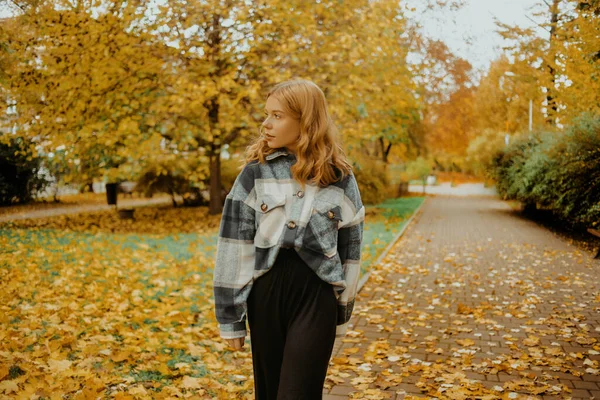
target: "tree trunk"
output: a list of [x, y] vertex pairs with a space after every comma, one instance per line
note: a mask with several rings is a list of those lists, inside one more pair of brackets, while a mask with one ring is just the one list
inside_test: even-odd
[[210, 150], [209, 158], [210, 160], [210, 188], [209, 192], [210, 196], [209, 210], [209, 214], [212, 215], [218, 214], [222, 212], [223, 203], [221, 193], [221, 175], [220, 152], [220, 148], [213, 144]]
[[379, 141], [381, 152], [382, 157], [382, 161], [386, 164], [388, 163], [388, 159], [389, 155], [392, 145], [391, 141], [389, 142], [388, 143], [386, 147], [385, 142], [385, 141], [383, 137], [379, 137]]
[[550, 125], [554, 125], [558, 110], [555, 98], [553, 94], [555, 87], [555, 80], [556, 82], [555, 71], [553, 65], [556, 61], [556, 55], [554, 49], [556, 37], [556, 32], [559, 16], [559, 4], [561, 0], [554, 0], [550, 8], [551, 16], [550, 39], [550, 55], [551, 59], [547, 66], [550, 77], [550, 87], [548, 87], [547, 96], [546, 98], [548, 110], [547, 118], [546, 122]]
[[54, 203], [58, 203], [59, 202], [58, 195], [59, 189], [58, 180], [57, 178], [56, 186], [53, 195], [53, 199]]
[[[208, 103], [208, 119], [213, 137], [208, 149], [210, 178], [209, 198], [209, 214], [214, 215], [222, 212], [223, 204], [221, 194], [221, 170], [220, 157], [223, 135], [222, 131], [215, 138], [215, 134], [219, 125], [219, 112], [220, 106], [218, 96], [213, 96]], [[214, 13], [212, 21], [211, 29], [207, 32], [207, 36], [210, 49], [208, 56], [209, 60], [217, 67], [215, 72], [210, 74], [211, 78], [220, 76], [224, 68], [224, 61], [219, 59], [221, 48], [221, 15]]]
[[169, 184], [167, 191], [168, 189], [168, 193], [171, 197], [172, 204], [175, 209], [178, 206], [175, 197], [175, 193], [174, 188], [170, 185]]

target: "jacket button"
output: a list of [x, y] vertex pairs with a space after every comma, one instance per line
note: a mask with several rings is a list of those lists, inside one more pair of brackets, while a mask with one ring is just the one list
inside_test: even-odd
[[334, 212], [330, 210], [328, 212], [328, 217], [331, 219], [333, 219], [335, 216]]
[[268, 206], [264, 203], [262, 203], [261, 208], [261, 209], [263, 212], [267, 210], [268, 208]]
[[302, 198], [304, 196], [304, 192], [300, 190], [300, 191], [297, 192], [297, 196], [300, 198]]
[[293, 221], [289, 221], [287, 225], [289, 229], [294, 229], [296, 226], [295, 222]]

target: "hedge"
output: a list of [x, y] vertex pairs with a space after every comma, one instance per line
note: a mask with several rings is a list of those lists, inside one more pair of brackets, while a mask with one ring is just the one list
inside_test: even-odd
[[556, 216], [575, 225], [596, 226], [600, 224], [600, 116], [583, 115], [563, 132], [536, 132], [515, 140], [511, 145], [499, 152], [493, 161], [491, 172], [497, 183], [497, 190], [504, 199], [517, 200], [527, 205], [539, 205], [551, 209]]

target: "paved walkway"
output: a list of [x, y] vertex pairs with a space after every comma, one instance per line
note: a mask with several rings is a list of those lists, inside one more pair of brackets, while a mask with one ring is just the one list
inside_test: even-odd
[[[0, 223], [15, 220], [29, 219], [51, 217], [61, 215], [74, 214], [86, 212], [93, 212], [113, 209], [114, 206], [106, 204], [89, 204], [87, 205], [66, 205], [63, 207], [58, 207], [46, 209], [34, 210], [26, 210], [0, 216]], [[136, 199], [119, 199], [117, 205], [119, 209], [129, 207], [137, 207], [149, 205], [155, 205], [172, 204], [171, 197], [163, 197]]]
[[372, 275], [359, 294], [352, 322], [354, 326], [345, 338], [338, 342], [329, 369], [324, 400], [354, 398], [385, 399], [422, 398], [481, 399], [581, 399], [600, 398], [600, 263], [536, 224], [518, 216], [504, 202], [491, 198], [436, 197], [427, 199], [420, 214]]
[[[497, 192], [495, 186], [487, 187], [482, 183], [470, 183], [453, 186], [448, 182], [430, 186], [425, 186], [425, 193], [430, 194], [452, 196], [497, 196]], [[408, 191], [416, 194], [423, 193], [423, 185], [409, 185]]]

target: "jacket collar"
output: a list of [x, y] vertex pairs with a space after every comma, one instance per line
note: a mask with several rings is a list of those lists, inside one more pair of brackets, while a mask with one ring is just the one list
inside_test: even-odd
[[285, 147], [278, 149], [272, 153], [268, 154], [265, 158], [267, 160], [271, 160], [283, 155], [287, 156], [291, 154], [293, 155], [293, 153], [289, 152], [287, 148]]

